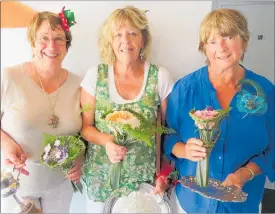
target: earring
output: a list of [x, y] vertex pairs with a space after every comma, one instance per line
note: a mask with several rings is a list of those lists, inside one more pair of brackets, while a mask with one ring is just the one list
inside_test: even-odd
[[142, 47], [140, 50], [139, 56], [140, 60], [143, 60], [145, 55], [144, 50]]

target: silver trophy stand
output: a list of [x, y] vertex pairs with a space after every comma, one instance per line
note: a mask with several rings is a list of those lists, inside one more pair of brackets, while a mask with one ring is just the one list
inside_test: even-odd
[[18, 205], [16, 208], [15, 207], [17, 213], [40, 213], [40, 211], [35, 207], [34, 203], [30, 200], [26, 200], [16, 196], [16, 193], [20, 187], [19, 180], [20, 171], [15, 179], [14, 177], [12, 173], [13, 172], [1, 172], [1, 197], [6, 198], [12, 196], [15, 200]]

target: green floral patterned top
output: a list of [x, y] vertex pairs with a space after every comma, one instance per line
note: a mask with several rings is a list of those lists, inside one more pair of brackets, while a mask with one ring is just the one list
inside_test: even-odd
[[[138, 188], [138, 185], [145, 182], [149, 183], [153, 183], [154, 179], [156, 162], [156, 155], [155, 144], [152, 148], [140, 141], [126, 143], [127, 153], [125, 158], [122, 162], [121, 174], [119, 188], [113, 191], [110, 185], [109, 173], [111, 164], [107, 155], [104, 147], [95, 144], [89, 143], [85, 161], [83, 168], [83, 174], [82, 179], [85, 184], [88, 196], [91, 200], [104, 202], [109, 196], [114, 195], [116, 196], [127, 195]], [[144, 93], [141, 98], [141, 99], [135, 102], [124, 104], [116, 104], [109, 99], [108, 76], [108, 66], [104, 64], [100, 64], [98, 67], [98, 76], [96, 88], [96, 100], [95, 121], [95, 125], [98, 130], [105, 133], [111, 134], [105, 123], [101, 119], [108, 109], [122, 110], [124, 108], [130, 108], [137, 112], [141, 113], [149, 119], [156, 121], [157, 115], [157, 108], [160, 104], [160, 100], [157, 87], [158, 79], [158, 67], [154, 65], [150, 64], [149, 70]]]

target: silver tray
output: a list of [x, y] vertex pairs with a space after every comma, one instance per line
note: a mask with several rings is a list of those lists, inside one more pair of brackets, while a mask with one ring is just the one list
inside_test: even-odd
[[[151, 192], [155, 189], [150, 184], [144, 183], [140, 185], [139, 190], [133, 192], [128, 195], [130, 196], [116, 197], [112, 196], [107, 199], [105, 203], [103, 213], [109, 214], [110, 213], [172, 213], [171, 208], [167, 200], [162, 197], [159, 195], [155, 195]], [[146, 204], [150, 204], [151, 207], [154, 206], [154, 208], [149, 208], [152, 210], [146, 209]], [[138, 197], [142, 196], [142, 201], [135, 200], [137, 195]], [[134, 205], [135, 209], [132, 209]]]
[[224, 186], [221, 181], [209, 178], [209, 183], [207, 187], [200, 187], [200, 186], [196, 184], [194, 176], [185, 176], [180, 179], [180, 183], [185, 187], [190, 189], [190, 190], [199, 194], [205, 197], [213, 199], [224, 202], [242, 202], [246, 201], [248, 194], [244, 192], [240, 189], [235, 186]]

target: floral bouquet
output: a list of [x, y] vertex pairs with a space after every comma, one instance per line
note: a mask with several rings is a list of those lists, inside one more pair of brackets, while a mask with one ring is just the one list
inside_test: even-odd
[[[146, 119], [143, 115], [134, 111], [130, 109], [126, 109], [119, 111], [111, 111], [104, 115], [102, 119], [106, 122], [108, 127], [112, 132], [115, 138], [115, 143], [122, 146], [127, 146], [128, 149], [134, 144], [141, 141], [147, 145], [147, 146], [152, 147], [153, 145], [152, 138], [156, 133], [163, 134], [163, 133], [167, 134], [174, 133], [174, 130], [156, 124], [151, 121]], [[122, 161], [112, 164], [110, 171], [110, 184], [113, 190], [119, 188], [120, 173], [121, 169]]]
[[[63, 172], [67, 174], [70, 169], [74, 166], [74, 160], [76, 160], [80, 155], [84, 154], [85, 150], [85, 145], [81, 140], [79, 135], [75, 136], [56, 136], [52, 135], [44, 134], [44, 143], [45, 147], [43, 152], [40, 158], [41, 163], [42, 163], [53, 169], [58, 167], [62, 167]], [[79, 181], [76, 185], [72, 180], [71, 182], [74, 192], [78, 191], [82, 192], [83, 187]]]
[[218, 139], [220, 134], [220, 125], [223, 119], [229, 115], [229, 110], [230, 112], [231, 108], [228, 108], [224, 110], [215, 110], [210, 107], [205, 108], [207, 109], [201, 110], [196, 110], [194, 109], [189, 112], [189, 114], [194, 121], [199, 131], [200, 138], [203, 142], [203, 146], [207, 149], [207, 157], [203, 160], [202, 160], [197, 163], [196, 178], [196, 183], [201, 187], [205, 187], [208, 185], [209, 165], [209, 157], [213, 147]]

